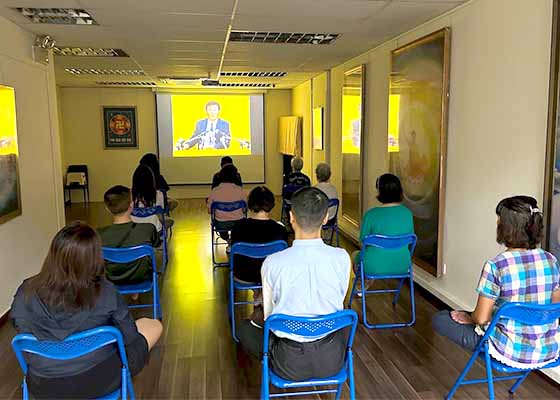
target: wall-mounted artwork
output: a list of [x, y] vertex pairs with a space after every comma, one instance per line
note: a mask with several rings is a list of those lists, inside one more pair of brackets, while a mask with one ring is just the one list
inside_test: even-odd
[[442, 274], [443, 216], [444, 216], [446, 147], [449, 78], [449, 57], [450, 33], [449, 28], [445, 28], [392, 51], [389, 98], [388, 133], [388, 147], [390, 171], [400, 178], [404, 193], [404, 203], [412, 212], [414, 216], [415, 229], [418, 239], [415, 255], [415, 263], [438, 277]]
[[103, 107], [104, 139], [104, 144], [105, 148], [138, 148], [137, 128], [136, 107]]
[[324, 148], [323, 122], [323, 107], [317, 107], [313, 109], [313, 124], [312, 128], [313, 132], [313, 150], [323, 150]]
[[0, 224], [21, 215], [21, 200], [18, 163], [17, 129], [16, 120], [15, 93], [13, 88], [4, 86], [0, 86]]

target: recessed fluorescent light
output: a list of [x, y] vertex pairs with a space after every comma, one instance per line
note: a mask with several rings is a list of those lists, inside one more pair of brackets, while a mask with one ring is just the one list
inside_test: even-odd
[[15, 8], [15, 9], [34, 23], [41, 24], [52, 24], [75, 25], [97, 25], [97, 23], [89, 12], [83, 9], [63, 8]]
[[146, 81], [98, 81], [94, 83], [98, 84], [96, 85], [109, 86], [134, 86], [143, 87], [147, 86], [151, 87], [156, 86], [156, 82]]
[[222, 87], [243, 88], [274, 88], [276, 84], [266, 83], [255, 83], [251, 82], [247, 83], [236, 83], [232, 82], [231, 84], [230, 82], [224, 83], [220, 82], [217, 86]]
[[287, 74], [287, 72], [269, 71], [254, 71], [242, 72], [238, 71], [236, 72], [226, 71], [222, 71], [220, 74], [221, 77], [249, 77], [256, 78], [285, 77]]
[[305, 33], [283, 32], [250, 31], [237, 31], [233, 30], [230, 35], [229, 40], [233, 42], [260, 43], [285, 44], [301, 44], [324, 45], [332, 44], [340, 35], [335, 33]]
[[97, 48], [75, 47], [58, 47], [58, 46], [53, 49], [55, 55], [60, 56], [69, 56], [92, 57], [129, 57], [127, 53], [120, 49], [108, 48]]
[[88, 68], [65, 68], [65, 71], [71, 74], [76, 75], [106, 75], [129, 76], [144, 76], [145, 74], [144, 70], [122, 69], [110, 69]]

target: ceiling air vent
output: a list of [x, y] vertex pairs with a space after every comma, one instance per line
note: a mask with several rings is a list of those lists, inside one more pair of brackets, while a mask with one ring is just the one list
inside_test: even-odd
[[125, 86], [146, 87], [152, 87], [156, 86], [156, 82], [146, 81], [99, 81], [95, 82], [97, 85], [106, 86]]
[[276, 84], [266, 83], [219, 83], [218, 87], [223, 87], [242, 88], [274, 88]]
[[224, 71], [219, 75], [222, 77], [240, 77], [263, 78], [268, 78], [275, 77], [279, 78], [287, 76], [287, 72], [269, 71], [263, 71], [257, 72], [253, 71], [245, 72], [236, 72]]
[[233, 42], [258, 43], [294, 44], [328, 45], [335, 41], [340, 35], [332, 33], [297, 33], [254, 31], [239, 31], [235, 30], [231, 32], [229, 40]]
[[74, 47], [54, 47], [53, 51], [55, 55], [60, 56], [68, 56], [91, 57], [129, 57], [129, 55], [124, 51], [120, 49], [108, 48], [96, 48]]
[[110, 69], [88, 68], [65, 68], [65, 71], [71, 74], [76, 75], [103, 75], [126, 76], [144, 76], [145, 74], [144, 70], [121, 69]]
[[41, 24], [51, 24], [74, 25], [98, 25], [98, 24], [91, 15], [85, 9], [59, 8], [16, 8], [14, 9], [29, 19], [34, 23]]

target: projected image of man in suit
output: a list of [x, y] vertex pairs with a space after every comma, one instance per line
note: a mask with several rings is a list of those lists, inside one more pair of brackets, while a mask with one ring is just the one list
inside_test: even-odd
[[197, 121], [194, 132], [190, 139], [187, 142], [187, 149], [196, 145], [199, 149], [205, 149], [209, 148], [216, 149], [229, 149], [231, 140], [230, 125], [228, 121], [219, 118], [220, 108], [220, 103], [213, 101], [207, 103], [205, 107], [207, 118]]

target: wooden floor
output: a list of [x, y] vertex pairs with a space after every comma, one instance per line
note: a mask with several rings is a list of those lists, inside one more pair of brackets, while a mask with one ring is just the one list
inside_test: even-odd
[[[204, 399], [237, 399], [258, 398], [260, 386], [260, 370], [258, 362], [250, 359], [237, 349], [230, 335], [226, 306], [226, 269], [212, 271], [211, 262], [209, 219], [202, 201], [198, 200], [182, 201], [174, 213], [175, 225], [171, 245], [171, 257], [169, 267], [163, 279], [162, 294], [164, 332], [161, 341], [152, 351], [149, 364], [133, 381], [138, 399]], [[468, 353], [433, 333], [429, 320], [437, 309], [417, 292], [417, 323], [413, 328], [386, 330], [369, 330], [359, 325], [354, 346], [354, 361], [357, 398], [365, 399], [442, 399], [467, 361]], [[7, 323], [0, 330], [0, 398], [21, 398], [21, 373], [9, 345], [14, 330]], [[532, 374], [518, 390], [515, 399], [560, 399], [560, 387], [537, 374]], [[392, 309], [389, 296], [368, 299], [368, 307], [374, 321], [387, 321], [391, 318], [406, 318], [409, 304], [405, 290], [397, 307]], [[94, 203], [88, 208], [75, 205], [67, 209], [68, 220], [81, 219], [99, 227], [111, 221], [100, 203]], [[488, 396], [484, 385], [471, 385], [458, 390], [455, 399], [482, 399]], [[497, 399], [508, 398], [506, 383], [496, 384]], [[480, 363], [474, 370], [480, 376], [483, 372]], [[350, 252], [355, 248], [344, 241], [344, 245]], [[347, 387], [343, 393], [343, 399], [348, 397]], [[358, 302], [354, 306], [358, 311]]]

